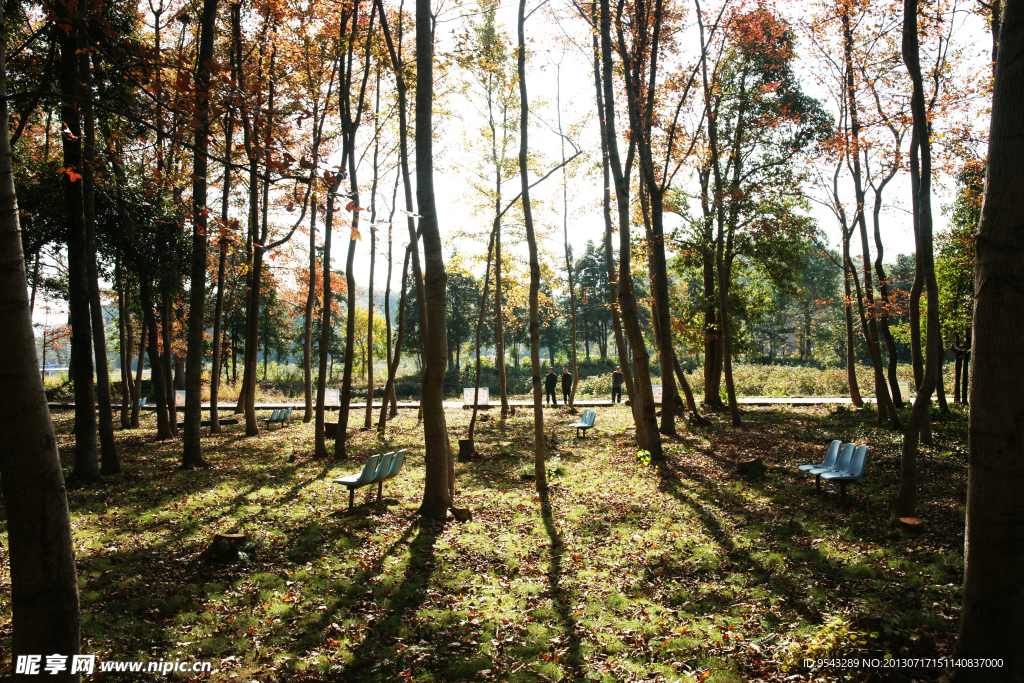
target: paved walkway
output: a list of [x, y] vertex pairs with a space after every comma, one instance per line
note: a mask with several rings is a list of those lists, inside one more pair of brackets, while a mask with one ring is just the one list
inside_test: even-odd
[[[776, 405], [815, 405], [850, 404], [850, 397], [741, 397], [736, 400], [741, 405], [755, 405], [759, 406]], [[304, 403], [259, 403], [254, 407], [258, 410], [269, 410], [287, 408], [304, 409]], [[574, 402], [575, 407], [596, 407], [613, 405], [610, 400], [581, 399]], [[50, 410], [70, 410], [75, 408], [75, 403], [49, 403]], [[509, 400], [509, 407], [524, 408], [533, 408], [533, 401]], [[420, 402], [401, 401], [396, 404], [399, 409], [419, 409]], [[224, 414], [233, 413], [236, 404], [219, 404], [219, 412]], [[459, 408], [465, 406], [461, 400], [444, 401], [445, 408]], [[350, 403], [350, 409], [365, 409], [366, 402]], [[500, 403], [496, 402], [480, 409], [500, 408]], [[156, 410], [156, 404], [143, 405], [143, 410]], [[202, 411], [210, 411], [209, 403], [202, 405]], [[382, 404], [375, 402], [372, 406], [378, 410]], [[874, 402], [875, 398], [864, 398], [864, 402]], [[326, 410], [333, 411], [339, 408], [327, 406]], [[184, 408], [178, 407], [177, 412], [183, 414]], [[114, 409], [120, 409], [119, 404]]]

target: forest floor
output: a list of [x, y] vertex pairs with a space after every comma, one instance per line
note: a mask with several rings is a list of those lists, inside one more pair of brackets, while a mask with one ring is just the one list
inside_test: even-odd
[[[562, 408], [545, 413], [549, 434], [549, 494], [539, 498], [532, 483], [532, 413], [500, 422], [495, 411], [477, 425], [477, 460], [456, 464], [458, 505], [472, 509], [472, 521], [423, 522], [416, 513], [424, 484], [422, 433], [411, 410], [391, 422], [383, 444], [372, 431], [352, 433], [348, 463], [312, 460], [313, 426], [297, 423], [248, 439], [241, 424], [203, 442], [210, 469], [178, 471], [181, 441], [154, 442], [154, 417], [146, 414], [142, 430], [117, 432], [124, 472], [99, 485], [69, 490], [82, 608], [82, 650], [100, 661], [200, 661], [212, 663], [212, 681], [363, 681], [926, 681], [942, 671], [865, 665], [865, 658], [949, 656], [960, 615], [966, 471], [966, 416], [958, 411], [934, 426], [935, 440], [919, 460], [921, 536], [909, 536], [888, 525], [888, 507], [898, 481], [899, 433], [873, 426], [874, 410], [829, 406], [744, 409], [744, 426], [732, 429], [724, 416], [712, 416], [713, 425], [666, 440], [666, 463], [645, 468], [637, 459], [627, 407], [598, 408], [596, 428], [580, 440], [567, 425], [578, 417]], [[796, 471], [797, 464], [819, 461], [833, 438], [870, 444], [869, 475], [851, 487], [845, 508], [833, 491], [815, 496], [813, 480]], [[348, 492], [331, 479], [358, 472], [368, 454], [408, 447], [406, 465], [377, 502], [375, 486], [357, 490], [355, 509], [347, 511]], [[10, 674], [11, 615], [8, 557], [0, 547], [0, 678]], [[217, 532], [245, 533], [251, 542], [239, 561], [214, 564], [199, 558]], [[72, 414], [54, 414], [66, 475], [72, 466]], [[752, 481], [735, 473], [736, 461], [764, 456], [766, 475]], [[452, 439], [464, 437], [470, 412], [447, 410]], [[86, 680], [153, 680], [153, 674], [98, 673]], [[857, 659], [853, 668], [806, 665], [805, 659]], [[170, 673], [171, 680], [189, 680], [192, 674]]]

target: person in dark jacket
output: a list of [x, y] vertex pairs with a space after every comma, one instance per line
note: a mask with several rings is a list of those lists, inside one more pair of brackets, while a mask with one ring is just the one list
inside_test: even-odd
[[561, 384], [563, 396], [563, 402], [568, 406], [573, 379], [573, 375], [569, 373], [567, 367], [563, 367], [563, 372], [561, 376]]
[[622, 386], [624, 381], [624, 377], [620, 367], [617, 367], [612, 376], [612, 400], [615, 404], [621, 401]]
[[555, 390], [558, 380], [558, 376], [553, 373], [553, 368], [548, 368], [548, 374], [545, 376], [546, 404], [550, 398], [550, 403], [557, 407], [557, 400]]

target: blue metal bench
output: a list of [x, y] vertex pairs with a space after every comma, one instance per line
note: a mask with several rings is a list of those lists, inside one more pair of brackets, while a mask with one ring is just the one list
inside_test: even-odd
[[[348, 509], [352, 510], [354, 499], [354, 489], [371, 484], [375, 482], [379, 462], [383, 456], [375, 455], [369, 458], [364, 466], [361, 474], [333, 479], [333, 483], [346, 486], [349, 490], [349, 504]], [[384, 456], [391, 456], [394, 454], [389, 453]]]
[[831, 470], [835, 465], [842, 447], [842, 441], [834, 439], [831, 443], [827, 452], [825, 459], [822, 463], [814, 464], [805, 464], [798, 467], [800, 471], [806, 472], [812, 469], [820, 469]]
[[269, 431], [271, 425], [276, 424], [282, 425], [291, 418], [291, 414], [292, 408], [290, 407], [285, 409], [275, 409], [269, 418], [263, 418], [259, 421], [266, 423]]
[[568, 426], [577, 430], [577, 436], [580, 436], [580, 431], [585, 436], [587, 430], [593, 428], [596, 417], [596, 412], [592, 410], [584, 410], [581, 416], [581, 420]]
[[395, 453], [393, 460], [391, 462], [389, 470], [385, 476], [378, 480], [378, 500], [380, 500], [382, 493], [382, 486], [383, 482], [398, 475], [404, 463], [404, 461], [407, 451], [405, 448]]
[[839, 471], [841, 472], [849, 469], [853, 456], [856, 444], [852, 443], [847, 443], [843, 448], [834, 464], [830, 467], [816, 467], [806, 470], [804, 470], [806, 474], [815, 476], [816, 490], [820, 492], [820, 483], [822, 475], [829, 472]]
[[851, 482], [856, 481], [864, 477], [866, 472], [866, 463], [869, 448], [865, 444], [857, 448], [847, 469], [842, 471], [836, 471], [821, 473], [821, 479], [839, 484], [841, 495], [841, 502], [845, 504], [846, 498], [846, 485]]

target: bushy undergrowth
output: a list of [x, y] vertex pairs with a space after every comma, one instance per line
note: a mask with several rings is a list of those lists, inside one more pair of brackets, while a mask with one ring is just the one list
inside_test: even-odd
[[[831, 367], [822, 369], [811, 367], [772, 365], [735, 364], [733, 368], [733, 378], [738, 396], [798, 397], [827, 396], [848, 396], [850, 392], [846, 368]], [[584, 396], [611, 396], [611, 373], [589, 376], [580, 382], [578, 393]], [[857, 366], [858, 385], [862, 396], [871, 397], [875, 396], [873, 370], [866, 366]], [[704, 393], [704, 376], [701, 368], [685, 375], [693, 391], [698, 398]], [[906, 364], [897, 367], [898, 381], [913, 383], [913, 369]], [[947, 365], [944, 369], [946, 390], [951, 393], [953, 380], [953, 368]], [[651, 378], [653, 383], [660, 383], [660, 376]], [[724, 397], [725, 385], [723, 376], [722, 391]]]

